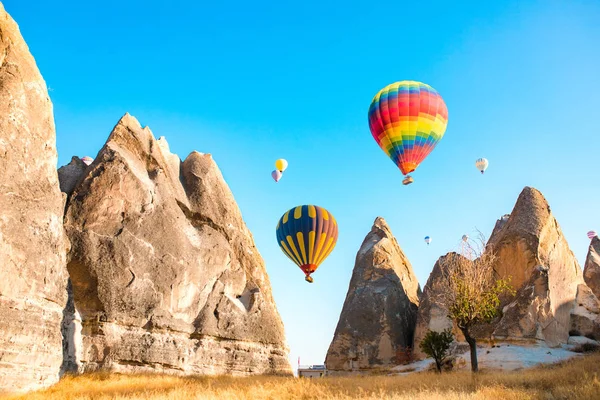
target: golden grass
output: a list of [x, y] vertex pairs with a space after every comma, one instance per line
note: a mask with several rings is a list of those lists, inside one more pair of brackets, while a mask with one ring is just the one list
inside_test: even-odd
[[600, 399], [600, 353], [596, 353], [555, 365], [514, 372], [483, 371], [475, 377], [468, 371], [453, 372], [440, 375], [429, 372], [398, 376], [329, 377], [318, 379], [301, 379], [289, 377], [271, 377], [265, 376], [240, 378], [228, 377], [179, 377], [164, 375], [129, 375], [98, 373], [65, 378], [49, 389], [28, 394], [0, 397], [4, 400], [30, 400], [87, 399], [91, 400], [124, 399], [174, 400], [195, 399], [251, 400], [274, 399], [312, 399], [337, 400], [358, 398], [371, 400], [380, 399], [402, 400], [415, 399], [465, 400], [496, 399], [516, 400], [529, 399], [570, 399]]

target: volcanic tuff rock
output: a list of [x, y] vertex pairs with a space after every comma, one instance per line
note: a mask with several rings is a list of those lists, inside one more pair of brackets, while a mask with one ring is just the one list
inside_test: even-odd
[[355, 266], [341, 315], [325, 361], [328, 370], [339, 370], [344, 371], [371, 368], [386, 365], [398, 364], [398, 357], [406, 347], [411, 347], [420, 293], [420, 287], [410, 264], [383, 218], [378, 217], [357, 254]]
[[600, 302], [588, 286], [584, 284], [579, 284], [577, 292], [576, 303], [574, 308], [571, 313], [571, 318], [570, 335], [579, 336], [585, 336], [596, 340], [600, 340]]
[[291, 373], [283, 326], [272, 297], [270, 285], [263, 261], [243, 220], [234, 198], [210, 154], [191, 153], [183, 163], [170, 150], [164, 137], [156, 140], [148, 127], [142, 128], [136, 119], [126, 114], [115, 127], [108, 140], [72, 194], [66, 210], [65, 224], [72, 246], [68, 267], [73, 286], [74, 307], [80, 315], [82, 327], [77, 364], [80, 371], [103, 369], [122, 371], [161, 371], [177, 373], [221, 374]]
[[60, 186], [60, 191], [70, 196], [79, 180], [84, 174], [87, 167], [85, 163], [77, 156], [73, 156], [69, 164], [63, 166], [58, 169], [58, 175]]
[[503, 315], [493, 332], [494, 337], [501, 338], [507, 337], [515, 339], [540, 339], [552, 346], [567, 342], [570, 328], [570, 313], [574, 306], [578, 285], [583, 283], [582, 272], [557, 222], [553, 216], [546, 200], [538, 190], [526, 186], [521, 193], [508, 220], [488, 241], [488, 251], [494, 250], [498, 258], [494, 268], [501, 278], [511, 278], [511, 283], [517, 291], [515, 299], [504, 307]]
[[[421, 350], [419, 346], [426, 334], [428, 330], [440, 332], [451, 327], [456, 340], [453, 345], [455, 348], [459, 342], [465, 342], [464, 336], [448, 316], [448, 308], [444, 304], [444, 300], [442, 294], [447, 290], [444, 274], [447, 258], [455, 255], [455, 253], [450, 253], [439, 258], [434, 267], [427, 281], [420, 299], [416, 322], [416, 326], [414, 336], [414, 349], [413, 354], [416, 359], [422, 359], [427, 357]], [[457, 349], [452, 348], [450, 352], [455, 353]]]
[[600, 297], [600, 240], [596, 235], [591, 241], [585, 264], [583, 273], [585, 281], [596, 297]]
[[[574, 334], [596, 332], [595, 298], [589, 299], [590, 292], [583, 282], [581, 270], [541, 192], [527, 186], [520, 195], [511, 214], [503, 216], [496, 224], [485, 251], [494, 251], [497, 257], [494, 268], [500, 278], [510, 278], [517, 295], [503, 300], [503, 313], [488, 325], [484, 324], [474, 327], [474, 336], [478, 339], [544, 340], [550, 346], [568, 342], [569, 330]], [[441, 272], [445, 256], [438, 260], [426, 284], [420, 303], [414, 345], [416, 358], [424, 357], [418, 346], [428, 329], [439, 331], [452, 326], [458, 342], [465, 339], [446, 316], [446, 308], [436, 300], [444, 289], [443, 280]], [[580, 301], [581, 305], [573, 309]]]
[[67, 276], [65, 258], [68, 244], [64, 239], [62, 223], [63, 208], [56, 170], [55, 130], [52, 105], [43, 79], [17, 25], [0, 4], [0, 260], [0, 390], [30, 390], [57, 382], [62, 358], [62, 341], [60, 330], [63, 308], [66, 302], [66, 288]]

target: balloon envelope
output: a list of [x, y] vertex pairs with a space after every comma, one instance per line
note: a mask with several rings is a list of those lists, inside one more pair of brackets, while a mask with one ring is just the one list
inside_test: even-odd
[[288, 165], [288, 162], [284, 159], [278, 159], [277, 161], [276, 159], [275, 165], [276, 169], [280, 171], [281, 172], [285, 171]]
[[295, 264], [299, 266], [308, 278], [328, 256], [335, 247], [338, 236], [338, 229], [337, 222], [331, 213], [321, 207], [313, 205], [301, 205], [288, 210], [280, 219], [276, 228], [277, 241], [281, 249]]
[[430, 236], [426, 236], [424, 239], [424, 241], [428, 244], [430, 244], [432, 239], [431, 240]]
[[467, 240], [468, 242], [469, 236], [467, 235], [463, 235], [462, 238], [462, 240], [466, 242]]
[[444, 136], [448, 119], [448, 112], [445, 102], [435, 89], [428, 85], [417, 81], [401, 81], [389, 85], [378, 92], [373, 99], [368, 111], [369, 126], [374, 139], [380, 147], [398, 167], [404, 175], [414, 171], [418, 166], [430, 153]]
[[92, 163], [94, 159], [88, 156], [85, 156], [80, 159], [88, 166]]
[[594, 237], [598, 236], [596, 232], [592, 230], [587, 233], [587, 235], [589, 239], [593, 239]]
[[283, 173], [278, 170], [273, 170], [271, 174], [272, 178], [277, 182], [281, 179]]
[[475, 164], [477, 169], [483, 174], [486, 169], [487, 169], [489, 165], [489, 161], [485, 158], [480, 158], [476, 160]]

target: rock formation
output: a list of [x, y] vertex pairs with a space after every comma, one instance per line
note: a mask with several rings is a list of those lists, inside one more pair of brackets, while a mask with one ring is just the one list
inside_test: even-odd
[[[413, 354], [415, 359], [422, 359], [427, 357], [421, 350], [419, 346], [426, 334], [430, 330], [439, 332], [452, 327], [456, 342], [454, 344], [455, 347], [459, 342], [464, 341], [464, 337], [460, 331], [448, 316], [448, 307], [445, 306], [441, 295], [446, 289], [445, 279], [443, 275], [446, 263], [446, 258], [452, 254], [450, 254], [440, 257], [436, 263], [424, 287], [422, 295], [420, 298], [416, 322], [416, 326], [414, 336], [414, 349]], [[453, 354], [455, 349], [452, 349]]]
[[596, 297], [600, 297], [600, 239], [597, 235], [591, 241], [585, 264], [583, 273], [585, 281]]
[[[552, 347], [569, 341], [569, 331], [582, 330], [582, 336], [594, 330], [595, 312], [586, 311], [586, 306], [595, 310], [593, 300], [586, 299], [588, 289], [583, 282], [582, 272], [542, 194], [534, 188], [526, 187], [520, 195], [511, 214], [503, 216], [496, 224], [485, 251], [494, 251], [497, 257], [494, 268], [500, 278], [509, 278], [516, 292], [514, 297], [504, 299], [502, 314], [489, 324], [483, 324], [474, 328], [473, 333], [478, 340], [514, 340], [533, 341], [542, 340]], [[435, 265], [424, 289], [420, 304], [414, 343], [416, 358], [424, 358], [417, 346], [428, 329], [440, 331], [454, 325], [446, 316], [446, 310], [437, 299], [444, 286], [441, 278], [444, 256]], [[454, 326], [455, 336], [459, 342], [465, 339]], [[576, 297], [581, 298], [582, 305], [574, 311]]]
[[[165, 138], [156, 139], [148, 128], [142, 128], [136, 119], [126, 114], [115, 127], [107, 142], [72, 193], [65, 215], [65, 227], [72, 244], [68, 265], [72, 285], [75, 314], [73, 321], [81, 320], [81, 343], [76, 342], [71, 352], [77, 358], [76, 367], [80, 372], [101, 369], [130, 372], [159, 371], [174, 373], [215, 374], [291, 373], [283, 326], [272, 297], [270, 285], [263, 261], [243, 220], [234, 198], [210, 154], [191, 153], [182, 164], [177, 155], [171, 154]], [[77, 332], [76, 325], [70, 331]]]
[[383, 218], [378, 217], [356, 256], [356, 261], [341, 315], [325, 361], [328, 371], [344, 371], [364, 369], [397, 364], [407, 348], [411, 348], [420, 293], [419, 284], [410, 264]]
[[58, 169], [58, 175], [60, 186], [61, 192], [65, 193], [69, 196], [73, 191], [79, 180], [82, 178], [87, 167], [85, 163], [77, 156], [73, 156], [70, 163]]
[[21, 391], [34, 389], [57, 382], [62, 358], [62, 340], [60, 330], [63, 309], [65, 305], [67, 276], [65, 259], [68, 243], [64, 240], [62, 222], [63, 207], [56, 170], [55, 130], [52, 105], [43, 79], [17, 25], [0, 4], [0, 246], [0, 390]]
[[588, 338], [596, 340], [600, 340], [600, 302], [588, 286], [584, 284], [580, 284], [578, 287], [575, 306], [571, 313], [571, 324], [569, 334], [573, 336], [585, 336]]
[[511, 283], [517, 291], [515, 299], [504, 307], [502, 317], [493, 332], [494, 337], [501, 338], [544, 340], [548, 345], [554, 346], [568, 341], [570, 326], [570, 313], [574, 306], [578, 285], [583, 283], [582, 272], [557, 222], [553, 216], [546, 200], [538, 190], [526, 187], [521, 193], [510, 216], [504, 225], [491, 236], [488, 245], [488, 250], [494, 250], [498, 258], [494, 268], [501, 278], [511, 278]]

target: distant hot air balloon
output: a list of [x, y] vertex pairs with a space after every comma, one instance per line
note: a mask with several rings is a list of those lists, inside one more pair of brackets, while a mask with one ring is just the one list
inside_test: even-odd
[[273, 170], [271, 174], [272, 178], [277, 182], [281, 179], [283, 173], [278, 170]]
[[94, 159], [92, 159], [92, 158], [88, 156], [85, 156], [80, 159], [88, 166], [92, 163]]
[[587, 235], [590, 240], [593, 239], [593, 238], [598, 236], [596, 232], [592, 230], [587, 233]]
[[[445, 134], [448, 118], [448, 112], [445, 102], [435, 89], [428, 85], [417, 81], [400, 81], [387, 86], [377, 93], [373, 99], [369, 108], [368, 116], [371, 133], [379, 146], [398, 167], [404, 176], [413, 172], [435, 147]], [[402, 182], [406, 185], [412, 183], [413, 177], [407, 176]]]
[[431, 238], [430, 236], [426, 236], [424, 239], [424, 240], [428, 246], [430, 244], [432, 239]]
[[484, 171], [488, 168], [489, 162], [486, 158], [480, 158], [475, 161], [476, 168], [482, 173], [480, 174], [484, 174]]
[[335, 247], [338, 236], [338, 228], [337, 223], [333, 215], [323, 208], [312, 205], [301, 205], [287, 211], [280, 219], [276, 228], [277, 241], [282, 250], [294, 263], [300, 267], [305, 274], [305, 280], [312, 283], [313, 279], [311, 275], [331, 252]]
[[465, 235], [462, 236], [462, 240], [465, 242], [467, 242], [469, 238], [469, 236], [465, 234]]
[[287, 170], [288, 162], [284, 159], [278, 159], [277, 161], [276, 159], [275, 165], [276, 169], [280, 171], [280, 172], [284, 172], [286, 168]]

